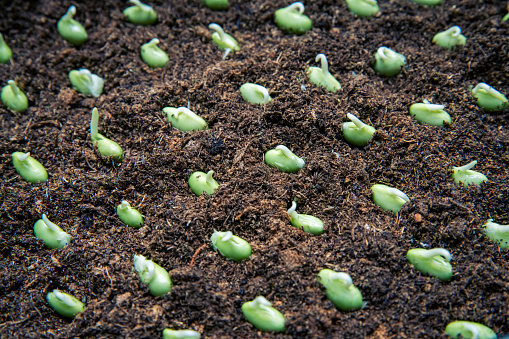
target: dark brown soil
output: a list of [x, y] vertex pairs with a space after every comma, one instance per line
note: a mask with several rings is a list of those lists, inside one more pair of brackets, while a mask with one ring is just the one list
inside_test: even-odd
[[[488, 113], [477, 107], [469, 89], [481, 81], [509, 94], [509, 23], [500, 21], [507, 12], [505, 1], [449, 0], [437, 8], [427, 8], [405, 0], [380, 1], [382, 15], [371, 19], [359, 19], [349, 13], [343, 1], [320, 0], [307, 3], [306, 12], [314, 22], [314, 29], [302, 36], [284, 35], [273, 22], [274, 11], [291, 3], [286, 1], [233, 1], [229, 11], [213, 12], [196, 1], [151, 1], [160, 18], [155, 26], [143, 27], [126, 22], [121, 11], [128, 5], [114, 0], [78, 2], [1, 0], [0, 29], [15, 55], [11, 64], [0, 66], [1, 87], [14, 78], [29, 97], [30, 108], [21, 115], [0, 107], [1, 130], [0, 337], [102, 337], [159, 338], [164, 328], [197, 330], [206, 338], [445, 338], [444, 326], [455, 319], [481, 322], [500, 334], [509, 332], [509, 254], [487, 239], [481, 228], [488, 217], [502, 224], [509, 224], [508, 149], [509, 112]], [[361, 311], [346, 313], [336, 310], [315, 278], [322, 267], [349, 272], [368, 305]], [[407, 249], [424, 246], [450, 249], [454, 275], [449, 283], [418, 273], [405, 259]], [[276, 334], [259, 332], [242, 316], [241, 304], [263, 294], [287, 319], [287, 332]], [[132, 270], [134, 254], [146, 255], [169, 271], [175, 285], [169, 296], [154, 298]], [[254, 247], [251, 259], [237, 264], [212, 251], [209, 239], [214, 229], [229, 230], [247, 240]], [[92, 107], [99, 107], [101, 132], [121, 144], [127, 156], [119, 165], [100, 157], [92, 147], [88, 133]], [[166, 106], [186, 106], [189, 101], [190, 108], [207, 120], [210, 130], [183, 134], [169, 125], [160, 111]], [[420, 125], [407, 114], [408, 105], [425, 99], [445, 105], [454, 122], [443, 128]], [[49, 250], [33, 235], [33, 225], [43, 212], [74, 237], [70, 245], [61, 250]], [[407, 55], [409, 67], [393, 79], [382, 78], [370, 68], [371, 55], [382, 45]], [[263, 164], [263, 153], [282, 143], [307, 160], [305, 168], [296, 174], [284, 174]], [[45, 166], [51, 177], [46, 183], [33, 185], [22, 180], [12, 167], [11, 152], [28, 151]], [[305, 71], [319, 52], [327, 55], [331, 69], [344, 88], [334, 95], [308, 82]], [[364, 149], [351, 147], [342, 139], [341, 126], [351, 112], [378, 129], [375, 139]], [[47, 304], [45, 295], [56, 287], [86, 301], [87, 310], [71, 322], [58, 316]], [[80, 47], [72, 47], [57, 34], [56, 22], [72, 3], [78, 6], [77, 18], [86, 28], [90, 38]], [[370, 185], [382, 183], [402, 189], [412, 200], [396, 215], [381, 209], [371, 201]], [[67, 74], [77, 68], [86, 68], [105, 78], [105, 92], [98, 98], [86, 98], [72, 89]], [[285, 210], [297, 199], [299, 212], [315, 215], [325, 221], [326, 233], [315, 237], [291, 226]], [[187, 179], [194, 170], [213, 170], [221, 188], [212, 196], [196, 198], [187, 185]], [[218, 22], [241, 43], [242, 50], [222, 61], [222, 53], [211, 43], [208, 23]], [[479, 162], [475, 169], [487, 175], [489, 183], [466, 189], [453, 183], [450, 169], [474, 160]], [[151, 70], [139, 57], [140, 45], [157, 36], [171, 59], [164, 69]], [[457, 24], [468, 38], [466, 47], [451, 52], [429, 43], [435, 33]], [[244, 102], [238, 90], [245, 81], [266, 86], [275, 100], [261, 107]], [[137, 231], [120, 223], [114, 207], [125, 199], [146, 216], [146, 225]]]

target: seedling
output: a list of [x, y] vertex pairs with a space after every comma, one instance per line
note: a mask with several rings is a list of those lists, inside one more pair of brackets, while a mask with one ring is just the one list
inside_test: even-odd
[[219, 250], [221, 254], [227, 258], [231, 259], [235, 261], [240, 261], [244, 259], [248, 259], [252, 252], [251, 246], [248, 242], [241, 238], [232, 234], [233, 233], [229, 231], [225, 232], [219, 232], [214, 229], [214, 233], [211, 237], [212, 246], [215, 251]]
[[0, 32], [0, 63], [1, 63], [5, 64], [9, 62], [12, 57], [12, 51], [8, 45], [6, 43], [2, 34]]
[[484, 339], [497, 339], [497, 335], [493, 330], [486, 326], [475, 322], [465, 321], [455, 321], [448, 324], [445, 330], [448, 335], [453, 338], [458, 338], [461, 333], [461, 338]]
[[488, 181], [487, 177], [481, 173], [476, 171], [471, 170], [477, 163], [477, 161], [473, 161], [468, 164], [463, 166], [457, 167], [453, 167], [453, 172], [452, 176], [456, 184], [463, 183], [465, 187], [472, 184], [475, 185], [480, 186], [481, 183]]
[[103, 78], [91, 73], [88, 69], [70, 70], [69, 77], [70, 81], [74, 89], [86, 96], [90, 96], [99, 97], [102, 93], [104, 82]]
[[167, 328], [163, 330], [163, 339], [200, 339], [200, 333], [196, 331], [187, 329], [188, 330], [172, 330]]
[[130, 22], [136, 24], [141, 25], [145, 25], [143, 26], [154, 24], [157, 20], [157, 15], [151, 6], [142, 3], [138, 0], [130, 0], [128, 1], [135, 5], [127, 8], [123, 11], [124, 14]]
[[247, 101], [251, 103], [259, 104], [263, 104], [267, 103], [272, 100], [267, 89], [263, 86], [251, 83], [245, 83], [240, 87], [240, 91], [243, 98]]
[[271, 167], [277, 167], [280, 171], [290, 173], [295, 173], [305, 166], [305, 162], [303, 159], [298, 157], [285, 146], [279, 145], [274, 149], [267, 151], [264, 156], [266, 164]]
[[451, 49], [456, 46], [462, 46], [466, 44], [466, 37], [461, 34], [461, 30], [459, 26], [454, 26], [444, 31], [439, 33], [438, 33], [433, 37], [432, 42], [433, 43], [445, 48]]
[[203, 193], [209, 194], [207, 195], [212, 195], [219, 186], [217, 182], [213, 177], [214, 172], [215, 171], [211, 170], [206, 173], [199, 171], [193, 172], [188, 180], [188, 183], [193, 193], [200, 197]]
[[8, 80], [8, 85], [4, 86], [1, 92], [0, 96], [2, 101], [6, 106], [12, 110], [17, 112], [21, 112], [25, 111], [28, 107], [28, 100], [25, 94], [17, 87], [16, 83], [12, 80]]
[[504, 109], [509, 106], [508, 101], [505, 95], [496, 90], [492, 87], [484, 83], [478, 83], [472, 91], [473, 96], [477, 99], [477, 104], [481, 107], [488, 111], [495, 111]]
[[489, 219], [483, 226], [485, 232], [489, 239], [495, 242], [499, 245], [501, 249], [506, 250], [504, 249], [509, 249], [509, 225], [502, 225], [493, 222], [493, 219]]
[[286, 7], [279, 9], [275, 12], [275, 21], [279, 28], [293, 34], [303, 34], [307, 31], [312, 29], [312, 23], [311, 19], [307, 16], [303, 14], [305, 8], [302, 2], [296, 2]]
[[65, 317], [70, 318], [75, 318], [76, 315], [85, 311], [85, 305], [80, 301], [71, 295], [60, 291], [56, 289], [51, 292], [47, 294], [46, 298], [49, 304], [56, 312]]
[[285, 331], [285, 318], [279, 311], [272, 307], [272, 305], [264, 296], [258, 296], [253, 301], [245, 302], [242, 306], [242, 311], [247, 320], [257, 328], [262, 331]]
[[224, 32], [224, 31], [220, 25], [214, 23], [210, 23], [208, 27], [216, 32], [212, 34], [212, 41], [222, 50], [226, 50], [222, 58], [224, 60], [225, 60], [230, 51], [239, 51], [240, 48], [236, 40], [230, 35]]
[[343, 311], [361, 310], [364, 306], [362, 295], [358, 288], [354, 286], [351, 278], [347, 273], [334, 271], [329, 269], [322, 269], [318, 275], [318, 280], [326, 289], [326, 294], [329, 300], [331, 300], [337, 308]]
[[321, 61], [321, 68], [315, 67], [309, 67], [306, 71], [309, 77], [310, 82], [322, 87], [325, 87], [328, 91], [335, 92], [341, 88], [340, 83], [329, 73], [328, 66], [327, 57], [323, 54], [318, 54], [315, 59], [316, 62]]
[[153, 296], [161, 296], [166, 294], [170, 292], [172, 287], [172, 282], [168, 273], [166, 270], [157, 264], [141, 255], [135, 255], [133, 260], [134, 264], [134, 269], [138, 274], [142, 282], [148, 285], [150, 292]]
[[411, 105], [409, 109], [409, 114], [415, 118], [420, 124], [426, 124], [434, 126], [443, 126], [445, 122], [447, 124], [451, 124], [451, 117], [444, 109], [445, 106], [436, 104], [431, 104], [427, 99], [422, 103], [416, 103]]
[[226, 10], [229, 8], [229, 4], [228, 0], [203, 0], [204, 5], [210, 9], [215, 10]]
[[46, 170], [40, 162], [31, 157], [29, 152], [25, 153], [21, 152], [15, 152], [12, 154], [13, 164], [19, 175], [28, 182], [32, 183], [43, 182], [48, 181], [48, 175]]
[[373, 16], [379, 11], [379, 7], [376, 0], [346, 0], [349, 10], [353, 13], [360, 17], [369, 17]]
[[86, 41], [87, 37], [87, 33], [84, 27], [77, 21], [73, 19], [73, 18], [76, 13], [76, 8], [74, 5], [69, 7], [69, 8], [65, 15], [57, 22], [57, 29], [60, 35], [66, 40], [72, 44], [78, 46], [82, 44]]
[[412, 1], [422, 5], [433, 6], [441, 4], [442, 0], [412, 0]]
[[376, 184], [371, 187], [373, 194], [372, 196], [374, 203], [382, 208], [382, 209], [391, 211], [396, 214], [398, 213], [404, 204], [410, 201], [407, 195], [401, 191], [395, 188], [390, 187], [382, 184]]
[[135, 209], [131, 207], [131, 206], [127, 201], [123, 200], [116, 208], [117, 214], [121, 221], [125, 224], [129, 226], [134, 228], [138, 228], [142, 226], [144, 219], [143, 215]]
[[424, 274], [428, 274], [444, 281], [449, 281], [452, 276], [452, 267], [450, 263], [451, 257], [450, 252], [442, 248], [429, 249], [431, 250], [421, 249], [412, 249], [407, 252], [407, 257], [411, 264], [419, 271]]
[[172, 127], [176, 128], [182, 131], [191, 131], [204, 130], [208, 128], [208, 126], [205, 120], [187, 108], [185, 107], [181, 107], [177, 108], [173, 107], [163, 107], [163, 113], [167, 115], [167, 120], [171, 123]]
[[346, 141], [351, 144], [360, 147], [366, 146], [373, 136], [376, 131], [376, 129], [364, 123], [358, 119], [355, 115], [348, 113], [347, 117], [352, 121], [343, 123], [343, 127], [342, 129], [343, 135]]
[[406, 65], [406, 57], [401, 54], [394, 51], [386, 47], [380, 47], [375, 54], [372, 63], [374, 70], [381, 75], [389, 77], [394, 76], [400, 73], [402, 68]]
[[42, 219], [39, 219], [34, 225], [34, 233], [36, 238], [43, 240], [45, 246], [51, 249], [61, 249], [68, 245], [71, 240], [71, 236], [67, 233], [63, 231], [60, 227], [52, 222], [47, 218], [45, 214], [42, 214]]
[[105, 137], [98, 132], [98, 124], [99, 116], [97, 108], [93, 107], [92, 114], [90, 129], [91, 139], [93, 145], [103, 157], [111, 157], [116, 162], [121, 162], [124, 158], [124, 154], [122, 149], [119, 144]]
[[142, 45], [141, 50], [141, 57], [150, 67], [155, 68], [160, 68], [164, 67], [169, 60], [168, 55], [161, 49], [157, 45], [161, 41], [155, 37], [154, 39], [147, 43]]
[[292, 201], [292, 206], [287, 212], [290, 218], [290, 221], [293, 226], [303, 229], [305, 232], [310, 233], [314, 235], [319, 235], [323, 233], [324, 229], [324, 223], [318, 218], [310, 215], [298, 214], [296, 210], [297, 205], [295, 201]]

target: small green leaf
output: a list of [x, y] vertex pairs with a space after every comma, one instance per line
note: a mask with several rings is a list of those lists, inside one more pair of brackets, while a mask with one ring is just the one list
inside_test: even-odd
[[103, 78], [91, 73], [88, 69], [70, 70], [69, 77], [70, 81], [74, 89], [86, 96], [90, 96], [99, 97], [102, 93], [104, 82]]
[[445, 330], [448, 335], [453, 338], [458, 338], [461, 333], [461, 338], [484, 339], [497, 339], [496, 333], [488, 327], [484, 325], [475, 322], [465, 321], [455, 321], [448, 324]]
[[305, 8], [302, 2], [295, 2], [287, 7], [279, 9], [275, 12], [275, 21], [279, 28], [293, 34], [303, 34], [307, 31], [312, 29], [312, 23], [311, 19], [307, 16], [303, 14]]
[[0, 32], [0, 63], [6, 64], [7, 63], [11, 60], [12, 56], [12, 51], [8, 45], [6, 43], [2, 34]]
[[479, 172], [471, 170], [477, 163], [477, 161], [473, 161], [468, 164], [463, 166], [457, 167], [453, 167], [453, 172], [452, 176], [456, 184], [463, 183], [465, 187], [472, 184], [475, 185], [480, 186], [481, 183], [488, 181], [487, 177], [483, 174]]
[[117, 214], [120, 220], [125, 224], [131, 227], [136, 228], [141, 227], [144, 221], [143, 215], [135, 209], [131, 207], [131, 206], [127, 201], [123, 200], [116, 208]]
[[350, 11], [360, 17], [369, 17], [373, 16], [379, 11], [379, 7], [376, 0], [346, 0], [347, 4], [348, 7]]
[[123, 11], [124, 14], [130, 22], [135, 24], [144, 25], [144, 26], [154, 24], [157, 20], [157, 15], [155, 11], [154, 11], [152, 7], [142, 3], [138, 0], [130, 0], [128, 1], [135, 5], [127, 8]]
[[249, 243], [243, 239], [237, 236], [233, 235], [231, 231], [223, 232], [219, 232], [215, 230], [210, 239], [212, 243], [213, 248], [216, 252], [218, 249], [220, 253], [227, 258], [231, 259], [235, 261], [240, 261], [244, 259], [248, 259], [252, 253], [252, 249]]
[[188, 330], [172, 330], [167, 328], [163, 330], [163, 339], [200, 339], [200, 333], [196, 331], [187, 329]]
[[206, 121], [195, 113], [185, 107], [181, 107], [177, 108], [173, 107], [165, 107], [162, 111], [167, 116], [167, 120], [171, 123], [172, 127], [176, 128], [182, 131], [191, 131], [204, 130], [208, 128]]
[[362, 309], [364, 306], [362, 295], [358, 288], [354, 286], [351, 277], [347, 274], [343, 272], [338, 272], [328, 269], [322, 269], [318, 275], [318, 280], [326, 289], [326, 294], [329, 300], [331, 300], [337, 308], [343, 311], [353, 311]]
[[48, 180], [48, 176], [47, 172], [41, 163], [31, 157], [29, 152], [27, 153], [19, 152], [15, 152], [12, 154], [13, 164], [16, 170], [22, 178], [31, 183], [44, 182]]
[[305, 163], [303, 159], [298, 157], [285, 146], [279, 145], [274, 149], [267, 151], [264, 156], [265, 162], [268, 166], [278, 168], [280, 171], [290, 173], [295, 173], [304, 167]]
[[444, 281], [449, 281], [452, 276], [452, 267], [450, 263], [451, 257], [450, 252], [442, 248], [429, 249], [431, 250], [421, 249], [412, 249], [407, 252], [407, 257], [410, 263], [419, 271], [424, 274], [428, 274]]
[[251, 103], [259, 104], [263, 104], [267, 103], [272, 100], [266, 88], [262, 86], [256, 84], [250, 83], [245, 83], [240, 87], [240, 91], [243, 98], [247, 101]]
[[59, 226], [53, 223], [43, 214], [41, 219], [38, 220], [34, 225], [34, 233], [37, 239], [40, 239], [44, 241], [45, 246], [51, 249], [61, 249], [68, 245], [71, 240], [71, 236], [67, 233], [62, 230]]
[[394, 76], [400, 73], [402, 68], [406, 66], [406, 57], [386, 47], [380, 47], [375, 54], [372, 63], [374, 70], [381, 75], [389, 77]]
[[160, 68], [164, 67], [169, 60], [168, 55], [161, 49], [157, 45], [160, 41], [156, 37], [147, 43], [142, 45], [141, 50], [141, 57], [150, 67], [155, 68]]
[[374, 203], [380, 207], [385, 210], [389, 210], [396, 214], [402, 207], [406, 203], [410, 201], [407, 195], [401, 191], [395, 188], [390, 187], [382, 184], [376, 184], [371, 187], [373, 194], [372, 196]]
[[28, 100], [25, 94], [18, 88], [14, 80], [9, 80], [8, 85], [4, 86], [1, 92], [0, 96], [2, 101], [6, 106], [12, 110], [17, 112], [21, 112], [25, 111], [28, 107]]
[[496, 90], [492, 87], [484, 83], [479, 83], [473, 88], [472, 93], [475, 98], [477, 98], [477, 104], [481, 107], [488, 111], [493, 111], [502, 110], [509, 107], [508, 99], [503, 94]]
[[299, 214], [295, 211], [297, 206], [295, 201], [292, 201], [292, 206], [287, 212], [290, 218], [290, 221], [293, 226], [303, 229], [307, 233], [315, 235], [319, 235], [323, 233], [324, 229], [324, 223], [318, 218], [311, 215]]
[[267, 299], [262, 296], [257, 296], [253, 301], [247, 302], [242, 305], [242, 311], [247, 320], [257, 328], [262, 331], [285, 331], [285, 318], [279, 311], [272, 307], [272, 305]]
[[432, 43], [436, 44], [447, 49], [451, 49], [456, 46], [462, 46], [466, 44], [466, 37], [461, 34], [461, 30], [459, 26], [454, 26], [444, 31], [438, 33], [432, 38]]
[[443, 126], [445, 122], [447, 124], [451, 124], [451, 118], [449, 114], [445, 111], [443, 105], [431, 104], [426, 100], [424, 100], [424, 103], [416, 103], [411, 105], [409, 109], [409, 114], [415, 118], [419, 123], [434, 126]]
[[67, 12], [57, 23], [57, 29], [60, 35], [66, 40], [72, 44], [78, 46], [82, 44], [86, 41], [87, 37], [87, 33], [84, 27], [77, 21], [73, 19], [73, 18], [76, 13], [76, 6], [70, 6]]
[[347, 117], [352, 121], [343, 123], [342, 131], [344, 137], [347, 142], [353, 145], [360, 147], [366, 146], [368, 142], [372, 139], [376, 129], [369, 125], [365, 124], [352, 114], [348, 113]]
[[124, 154], [122, 149], [119, 144], [109, 139], [98, 133], [98, 123], [99, 117], [97, 108], [93, 107], [92, 114], [90, 129], [91, 139], [93, 145], [103, 157], [112, 158], [116, 162], [121, 162], [124, 158]]
[[331, 75], [328, 69], [328, 63], [325, 54], [318, 54], [315, 59], [316, 62], [321, 61], [321, 68], [315, 67], [309, 67], [306, 71], [309, 77], [309, 81], [319, 86], [324, 87], [329, 91], [333, 92], [337, 92], [341, 87], [340, 83]]
[[80, 301], [71, 295], [60, 291], [55, 289], [51, 292], [47, 294], [46, 298], [51, 307], [59, 314], [68, 318], [74, 318], [76, 315], [85, 311], [85, 305]]
[[168, 273], [166, 270], [157, 264], [141, 255], [135, 255], [133, 261], [135, 271], [139, 274], [140, 279], [143, 283], [148, 284], [149, 289], [152, 295], [157, 296], [161, 296], [166, 294], [170, 292], [172, 287], [172, 282]]
[[193, 172], [188, 180], [188, 183], [193, 193], [200, 197], [204, 192], [209, 195], [212, 195], [219, 186], [218, 182], [212, 177], [215, 172], [211, 170], [206, 173], [199, 171]]

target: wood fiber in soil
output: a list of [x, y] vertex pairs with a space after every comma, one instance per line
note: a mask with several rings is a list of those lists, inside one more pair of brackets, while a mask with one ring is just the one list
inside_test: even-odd
[[[2, 85], [14, 78], [28, 96], [30, 108], [20, 115], [0, 106], [1, 132], [0, 337], [106, 337], [159, 338], [164, 328], [199, 330], [206, 338], [445, 338], [444, 327], [453, 320], [479, 321], [501, 334], [509, 332], [509, 255], [487, 239], [481, 228], [488, 217], [503, 225], [509, 223], [508, 154], [508, 112], [488, 113], [477, 107], [469, 89], [481, 81], [509, 94], [508, 44], [509, 23], [500, 21], [507, 12], [505, 1], [445, 0], [443, 5], [430, 9], [405, 0], [379, 1], [382, 16], [361, 20], [350, 14], [344, 2], [321, 0], [306, 4], [306, 12], [314, 22], [314, 29], [302, 36], [284, 35], [273, 22], [273, 11], [290, 3], [285, 1], [233, 1], [229, 11], [213, 12], [196, 1], [151, 1], [160, 19], [154, 26], [142, 27], [125, 22], [122, 11], [128, 5], [118, 1], [13, 1], [1, 1], [0, 29], [14, 54], [12, 63], [0, 66]], [[347, 313], [336, 310], [315, 278], [322, 267], [348, 272], [368, 303], [363, 310]], [[455, 274], [449, 283], [418, 273], [405, 259], [407, 249], [424, 246], [449, 249]], [[259, 332], [242, 317], [241, 304], [259, 295], [265, 295], [287, 318], [287, 331], [277, 334]], [[143, 254], [169, 271], [175, 285], [169, 296], [153, 298], [132, 270], [134, 254]], [[250, 242], [254, 250], [250, 260], [237, 263], [226, 260], [209, 247], [212, 230], [230, 231]], [[127, 157], [118, 165], [99, 156], [88, 139], [91, 109], [97, 105], [100, 113], [100, 132], [121, 144]], [[210, 130], [184, 134], [171, 127], [160, 111], [166, 106], [186, 106], [189, 101], [191, 109], [207, 120]], [[49, 250], [33, 236], [33, 224], [44, 213], [74, 237], [70, 245], [61, 250]], [[408, 68], [392, 79], [380, 77], [370, 67], [371, 55], [381, 46], [392, 48], [408, 57]], [[407, 114], [409, 104], [426, 100], [445, 105], [453, 123], [443, 128], [420, 125]], [[23, 181], [12, 168], [11, 152], [28, 151], [45, 166], [51, 177], [46, 183], [33, 185]], [[305, 168], [295, 174], [284, 174], [263, 164], [263, 153], [282, 143], [307, 160]], [[375, 139], [364, 149], [350, 147], [341, 137], [341, 126], [349, 112], [378, 129]], [[71, 322], [58, 316], [45, 301], [46, 293], [57, 287], [85, 301], [88, 309]], [[90, 38], [80, 47], [73, 47], [58, 36], [55, 23], [73, 3], [79, 9], [75, 18], [85, 25]], [[305, 72], [319, 52], [328, 56], [330, 69], [344, 87], [334, 95], [309, 83]], [[372, 204], [369, 187], [381, 182], [404, 191], [411, 199], [396, 216]], [[70, 88], [68, 72], [83, 67], [105, 78], [104, 94], [97, 98], [86, 98]], [[292, 227], [285, 211], [296, 198], [299, 212], [315, 215], [325, 221], [326, 233], [314, 237]], [[192, 194], [185, 181], [194, 170], [213, 170], [221, 188], [213, 195], [199, 198]], [[210, 41], [208, 23], [219, 23], [240, 42], [242, 50], [222, 61], [222, 53]], [[480, 187], [464, 188], [453, 183], [450, 169], [476, 159], [476, 168], [490, 179]], [[139, 57], [140, 45], [157, 36], [171, 60], [165, 68], [152, 70]], [[451, 52], [429, 43], [435, 33], [457, 24], [468, 38], [466, 47]], [[247, 81], [266, 86], [275, 100], [263, 107], [243, 102], [238, 88]], [[125, 199], [146, 216], [146, 223], [139, 231], [123, 225], [115, 215], [115, 206]]]

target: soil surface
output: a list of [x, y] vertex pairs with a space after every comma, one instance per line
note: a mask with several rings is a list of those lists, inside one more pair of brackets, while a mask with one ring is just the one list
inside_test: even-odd
[[[157, 24], [145, 27], [128, 23], [121, 12], [128, 4], [114, 0], [78, 1], [1, 1], [0, 30], [15, 54], [11, 63], [0, 66], [1, 86], [13, 78], [28, 96], [30, 108], [20, 115], [0, 106], [1, 201], [0, 260], [0, 338], [85, 337], [159, 338], [164, 328], [196, 330], [208, 338], [443, 338], [449, 321], [466, 320], [483, 323], [499, 334], [509, 333], [509, 255], [486, 237], [481, 226], [489, 219], [508, 225], [509, 111], [490, 113], [478, 108], [470, 90], [479, 82], [486, 82], [503, 93], [509, 93], [509, 23], [501, 20], [507, 12], [505, 1], [445, 0], [441, 6], [430, 8], [405, 0], [380, 1], [381, 16], [364, 20], [350, 14], [344, 1], [319, 0], [306, 3], [305, 13], [312, 19], [315, 28], [300, 37], [283, 33], [272, 20], [274, 11], [291, 3], [284, 1], [232, 1], [229, 11], [211, 11], [197, 1], [150, 1], [159, 16]], [[339, 312], [327, 298], [316, 277], [322, 267], [347, 272], [362, 293], [367, 307], [355, 312]], [[405, 259], [408, 249], [443, 247], [451, 252], [454, 275], [449, 283], [418, 273]], [[259, 333], [242, 315], [241, 304], [263, 294], [287, 319], [284, 333]], [[133, 255], [142, 254], [168, 270], [175, 284], [169, 296], [153, 297], [133, 271]], [[230, 231], [248, 241], [254, 250], [250, 259], [236, 264], [212, 250], [209, 239], [214, 230]], [[91, 145], [89, 130], [92, 107], [99, 107], [99, 132], [121, 144], [126, 156], [121, 165], [101, 157]], [[172, 128], [161, 112], [164, 106], [188, 106], [210, 124], [206, 131], [184, 133]], [[49, 250], [34, 236], [33, 225], [44, 213], [73, 237], [70, 245], [60, 250]], [[397, 77], [383, 78], [370, 67], [371, 56], [382, 45], [406, 55], [409, 66]], [[263, 153], [282, 143], [307, 161], [305, 167], [296, 174], [282, 173], [263, 164]], [[408, 113], [409, 105], [426, 100], [446, 106], [453, 123], [442, 128], [418, 124]], [[10, 155], [15, 151], [29, 152], [46, 167], [50, 177], [46, 183], [28, 184], [15, 172]], [[86, 311], [71, 321], [58, 316], [46, 303], [45, 295], [56, 287], [86, 302]], [[404, 191], [411, 199], [396, 216], [372, 203], [370, 186], [380, 182]], [[74, 47], [57, 35], [56, 22], [73, 3], [78, 8], [75, 18], [86, 27], [89, 37], [81, 47]], [[341, 126], [350, 112], [379, 130], [365, 148], [352, 147], [342, 139]], [[327, 56], [331, 71], [344, 87], [335, 94], [309, 83], [305, 72], [320, 52]], [[103, 95], [90, 99], [73, 90], [68, 79], [69, 70], [85, 68], [105, 79]], [[326, 224], [325, 234], [316, 237], [291, 226], [286, 211], [296, 199], [298, 212], [318, 216]], [[220, 187], [212, 196], [195, 197], [186, 183], [191, 172], [213, 170]], [[453, 182], [450, 169], [477, 159], [476, 170], [490, 178], [486, 184], [465, 188]], [[171, 59], [163, 69], [151, 69], [140, 59], [140, 46], [156, 36]], [[222, 61], [222, 53], [212, 42], [208, 23], [216, 22], [240, 42], [241, 50]], [[431, 44], [433, 35], [458, 24], [467, 38], [466, 47], [450, 51]], [[267, 86], [274, 100], [262, 107], [244, 102], [238, 88], [247, 81]], [[146, 217], [144, 227], [135, 230], [121, 223], [114, 208], [125, 199]]]

